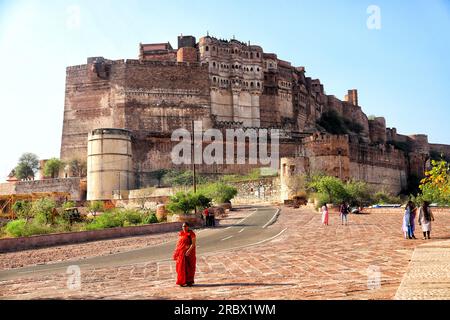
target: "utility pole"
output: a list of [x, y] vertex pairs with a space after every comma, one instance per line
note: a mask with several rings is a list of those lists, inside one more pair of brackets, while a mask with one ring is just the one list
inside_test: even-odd
[[195, 135], [194, 124], [194, 120], [192, 120], [192, 140], [191, 138], [192, 144], [192, 153], [191, 158], [192, 162], [193, 178], [193, 184], [194, 194], [196, 191], [196, 170], [194, 153], [195, 153], [194, 137]]
[[[195, 135], [194, 124], [194, 120], [192, 120], [192, 140], [191, 138], [192, 144], [192, 152], [191, 156], [193, 172], [193, 188], [195, 194], [196, 192], [196, 175], [195, 158], [194, 154], [195, 150], [194, 139]], [[197, 208], [195, 205], [194, 212], [195, 216], [197, 216]]]
[[120, 178], [120, 170], [118, 173], [118, 178], [119, 192], [119, 199], [121, 199], [121, 193]]

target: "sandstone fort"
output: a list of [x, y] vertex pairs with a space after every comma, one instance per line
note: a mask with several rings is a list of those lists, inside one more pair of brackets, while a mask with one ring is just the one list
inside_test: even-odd
[[[384, 188], [396, 193], [406, 188], [409, 176], [423, 177], [432, 154], [450, 155], [450, 146], [429, 143], [427, 135], [421, 134], [407, 136], [397, 133], [396, 128], [387, 128], [383, 117], [368, 117], [359, 105], [357, 89], [350, 89], [343, 100], [327, 93], [320, 80], [306, 76], [305, 66], [297, 67], [281, 59], [274, 53], [267, 53], [259, 46], [234, 40], [221, 40], [208, 35], [197, 40], [192, 36], [178, 36], [178, 50], [169, 43], [139, 44], [139, 59], [112, 60], [102, 57], [89, 57], [86, 64], [67, 67], [63, 129], [60, 156], [62, 160], [88, 159], [87, 200], [108, 199], [114, 189], [132, 190], [154, 185], [151, 173], [162, 168], [190, 169], [172, 164], [170, 153], [175, 144], [171, 139], [172, 131], [181, 128], [191, 129], [192, 121], [202, 121], [203, 129], [256, 128], [280, 130], [280, 179], [300, 173], [322, 172], [344, 179], [362, 180], [379, 189]], [[198, 171], [207, 174], [247, 173], [258, 165], [205, 164], [196, 166]], [[332, 135], [321, 125], [320, 118], [332, 110], [352, 128], [346, 134]]]

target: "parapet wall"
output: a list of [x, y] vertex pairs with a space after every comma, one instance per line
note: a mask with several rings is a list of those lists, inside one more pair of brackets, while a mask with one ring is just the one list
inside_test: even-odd
[[8, 183], [0, 184], [0, 195], [30, 194], [35, 193], [52, 193], [56, 192], [61, 193], [66, 193], [70, 194], [69, 200], [80, 201], [83, 196], [80, 184], [80, 178], [67, 178], [63, 179], [51, 179], [28, 181], [22, 181], [14, 183]]
[[429, 146], [430, 148], [430, 152], [435, 152], [439, 154], [439, 155], [443, 154], [445, 157], [450, 158], [450, 145], [436, 144], [431, 144]]

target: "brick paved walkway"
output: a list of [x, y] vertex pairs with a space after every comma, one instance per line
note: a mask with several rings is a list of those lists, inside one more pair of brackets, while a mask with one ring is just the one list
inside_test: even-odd
[[36, 279], [28, 278], [0, 282], [0, 298], [15, 299], [57, 298], [108, 299], [114, 298], [153, 299], [393, 299], [409, 265], [414, 249], [424, 243], [431, 244], [449, 237], [450, 215], [436, 214], [432, 240], [403, 240], [401, 230], [402, 215], [377, 213], [364, 215], [349, 215], [350, 225], [341, 227], [337, 213], [330, 216], [330, 226], [326, 227], [320, 225], [320, 214], [304, 209], [284, 208], [277, 222], [268, 228], [288, 228], [281, 236], [267, 243], [237, 250], [213, 253], [198, 257], [196, 287], [182, 288], [175, 286], [175, 271], [173, 262], [150, 263], [116, 268], [99, 269], [81, 274], [81, 290], [68, 290], [68, 274], [57, 274]]
[[418, 247], [414, 252], [412, 260], [397, 292], [395, 298], [403, 300], [411, 299], [418, 300], [450, 300], [450, 241], [438, 241], [425, 244]]

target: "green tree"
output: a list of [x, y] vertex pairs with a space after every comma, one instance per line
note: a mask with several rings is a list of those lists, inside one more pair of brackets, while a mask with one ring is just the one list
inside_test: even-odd
[[313, 177], [307, 185], [309, 190], [318, 193], [320, 198], [324, 200], [328, 203], [338, 204], [344, 201], [348, 201], [349, 196], [343, 182], [339, 179], [335, 177], [329, 176], [324, 176], [318, 175]]
[[433, 168], [425, 173], [426, 177], [422, 179], [421, 183], [419, 187], [422, 192], [422, 199], [431, 202], [435, 202], [441, 204], [450, 204], [450, 167], [448, 163], [444, 160], [437, 161], [432, 159], [431, 163]]
[[189, 214], [195, 209], [198, 204], [198, 198], [192, 193], [179, 192], [177, 193], [171, 197], [169, 202], [167, 205], [167, 209], [173, 213], [178, 213]]
[[353, 206], [363, 206], [368, 205], [372, 203], [371, 191], [366, 183], [362, 181], [349, 181], [344, 185], [347, 195], [347, 201]]
[[73, 159], [69, 161], [68, 165], [71, 172], [71, 175], [75, 177], [86, 177], [87, 173], [87, 162], [79, 159]]
[[34, 202], [31, 209], [31, 212], [34, 218], [34, 220], [40, 224], [47, 224], [51, 222], [53, 209], [57, 208], [56, 207], [56, 204], [54, 200], [49, 198], [43, 198]]
[[212, 199], [208, 197], [201, 193], [196, 192], [198, 193], [194, 194], [194, 201], [196, 204], [196, 208], [199, 209], [203, 209], [207, 208], [211, 206]]
[[15, 174], [18, 180], [34, 180], [35, 175], [39, 167], [39, 162], [38, 158], [35, 154], [31, 153], [24, 153], [19, 159], [18, 165], [16, 166], [15, 170]]
[[58, 175], [61, 168], [63, 167], [64, 163], [60, 159], [56, 158], [52, 158], [48, 160], [47, 160], [44, 166], [44, 172], [45, 176], [53, 178], [56, 178]]
[[236, 188], [221, 182], [216, 182], [218, 183], [214, 183], [202, 186], [199, 190], [199, 192], [212, 199], [217, 203], [225, 203], [230, 201], [236, 196], [238, 192]]
[[324, 128], [328, 133], [335, 134], [346, 134], [348, 133], [348, 129], [347, 129], [343, 119], [335, 110], [329, 110], [331, 111], [324, 112], [321, 116], [321, 117], [317, 122], [317, 124]]
[[158, 187], [161, 187], [161, 183], [164, 177], [169, 171], [168, 169], [161, 169], [151, 172], [151, 176], [157, 180], [158, 182]]

